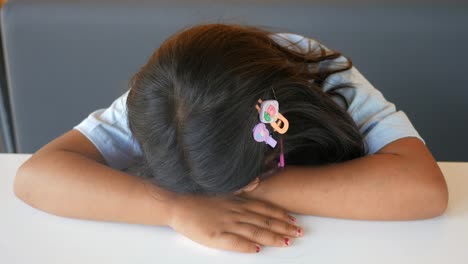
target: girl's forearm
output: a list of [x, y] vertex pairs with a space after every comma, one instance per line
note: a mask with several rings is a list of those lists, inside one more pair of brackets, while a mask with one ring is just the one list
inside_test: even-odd
[[443, 175], [433, 172], [441, 169], [421, 166], [414, 166], [411, 159], [406, 159], [397, 155], [387, 154], [380, 154], [364, 157], [343, 163], [317, 167], [308, 167], [290, 166], [263, 182], [248, 196], [269, 201], [295, 213], [343, 218], [377, 220], [400, 220], [419, 219], [437, 216], [445, 210], [447, 203], [447, 189]]
[[128, 223], [152, 225], [168, 225], [171, 208], [170, 206], [173, 194], [148, 183], [144, 183], [142, 179], [108, 167], [77, 153], [58, 150], [31, 157], [26, 163], [21, 166], [16, 175], [14, 187], [16, 195], [25, 202], [32, 206], [47, 212], [61, 216], [93, 220], [123, 222]]

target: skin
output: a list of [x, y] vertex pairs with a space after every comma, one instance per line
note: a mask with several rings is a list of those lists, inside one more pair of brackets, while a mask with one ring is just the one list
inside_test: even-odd
[[19, 168], [15, 179], [14, 188], [16, 196], [35, 208], [57, 215], [84, 219], [154, 225], [167, 225], [196, 242], [211, 247], [249, 253], [259, 252], [261, 245], [281, 247], [288, 246], [293, 238], [302, 236], [302, 230], [286, 212], [359, 219], [404, 220], [434, 217], [443, 213], [447, 205], [448, 197], [447, 187], [443, 176], [432, 155], [420, 141], [414, 138], [400, 139], [385, 146], [377, 154], [343, 163], [314, 168], [288, 166], [283, 170], [261, 182], [257, 179], [236, 193], [222, 197], [212, 198], [190, 195], [180, 196], [157, 187], [129, 174], [110, 168], [100, 153], [88, 139], [77, 130], [70, 130], [41, 148]]
[[290, 212], [309, 215], [316, 215], [340, 218], [375, 220], [410, 220], [430, 218], [441, 215], [447, 209], [448, 199], [448, 191], [445, 179], [436, 161], [423, 142], [416, 138], [409, 137], [397, 140], [385, 146], [375, 154], [337, 164], [315, 167], [286, 166], [284, 170], [277, 173], [262, 182], [255, 184], [256, 188], [251, 189], [245, 195], [251, 198], [267, 201], [283, 208]]

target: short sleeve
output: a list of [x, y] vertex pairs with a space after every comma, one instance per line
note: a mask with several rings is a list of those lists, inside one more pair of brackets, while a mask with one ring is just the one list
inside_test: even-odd
[[366, 142], [368, 154], [373, 154], [389, 143], [404, 137], [415, 137], [421, 140], [425, 145], [425, 142], [419, 134], [405, 113], [401, 110], [396, 110], [396, 105], [386, 100], [381, 92], [374, 87], [358, 70], [355, 66], [348, 70], [330, 75], [324, 82], [323, 89], [327, 91], [337, 84], [350, 82], [352, 87], [343, 88], [336, 91], [344, 97], [348, 103], [348, 107], [347, 111], [351, 116], [357, 125]]
[[[350, 87], [343, 87], [334, 91], [343, 96], [348, 105], [347, 111], [350, 115], [356, 124], [364, 138], [368, 155], [375, 153], [386, 145], [398, 139], [406, 137], [415, 137], [421, 140], [425, 145], [425, 142], [419, 134], [405, 113], [401, 110], [397, 111], [395, 105], [385, 99], [381, 92], [376, 89], [358, 70], [354, 65], [350, 69], [340, 72], [333, 73], [326, 78], [323, 83], [322, 88], [325, 92], [340, 84], [350, 83]], [[277, 39], [286, 43], [296, 42], [295, 49], [299, 51], [306, 52], [319, 45], [327, 51], [331, 50], [326, 47], [326, 46], [314, 39], [291, 33], [279, 33]], [[338, 58], [321, 62], [319, 67], [326, 67], [336, 65], [342, 65], [347, 62], [346, 57], [340, 56]], [[334, 97], [336, 103], [344, 107], [343, 103], [338, 100], [340, 98]], [[283, 40], [286, 38], [291, 41]]]
[[127, 120], [126, 101], [129, 90], [112, 102], [108, 108], [98, 109], [91, 113], [77, 125], [72, 128], [79, 131], [83, 134], [93, 143], [103, 156], [110, 167], [121, 170], [129, 166], [133, 159], [141, 157], [141, 150], [132, 135], [128, 127]]

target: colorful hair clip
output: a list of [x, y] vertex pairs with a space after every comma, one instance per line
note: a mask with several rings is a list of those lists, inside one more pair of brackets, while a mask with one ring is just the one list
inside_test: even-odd
[[[277, 141], [271, 137], [269, 131], [264, 124], [269, 123], [273, 129], [273, 130], [281, 134], [285, 134], [289, 128], [289, 123], [287, 119], [279, 112], [279, 104], [277, 100], [267, 100], [263, 101], [259, 98], [257, 102], [261, 105], [256, 104], [256, 108], [258, 112], [261, 123], [258, 123], [253, 129], [253, 133], [254, 139], [258, 142], [265, 142], [273, 148], [275, 148]], [[280, 160], [277, 167], [284, 168], [285, 164], [283, 146], [283, 140], [284, 139], [280, 138]]]
[[278, 101], [274, 100], [266, 100], [261, 103], [259, 115], [260, 119], [261, 122], [266, 123], [270, 123], [276, 121], [278, 117], [278, 108], [279, 104]]
[[277, 141], [270, 136], [270, 132], [269, 131], [266, 127], [264, 123], [258, 123], [253, 129], [253, 134], [255, 141], [260, 142], [264, 142], [269, 145], [273, 148], [275, 148]]
[[279, 104], [277, 100], [269, 100], [263, 101], [260, 99], [257, 101], [261, 104], [260, 106], [256, 105], [256, 108], [259, 112], [260, 119], [262, 123], [269, 123], [275, 131], [281, 134], [285, 134], [289, 127], [289, 123], [287, 119], [279, 112]]

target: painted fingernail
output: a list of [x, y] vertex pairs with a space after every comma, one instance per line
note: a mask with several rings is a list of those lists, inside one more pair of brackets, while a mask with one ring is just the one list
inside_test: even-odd
[[284, 241], [285, 245], [289, 246], [291, 243], [290, 239], [289, 238], [285, 238]]
[[260, 246], [258, 245], [256, 245], [256, 253], [259, 253], [260, 251]]
[[300, 228], [298, 228], [297, 231], [297, 236], [302, 236], [303, 234], [303, 230]]
[[295, 223], [296, 222], [296, 218], [292, 216], [289, 216], [291, 222]]

